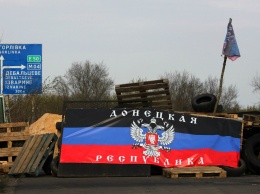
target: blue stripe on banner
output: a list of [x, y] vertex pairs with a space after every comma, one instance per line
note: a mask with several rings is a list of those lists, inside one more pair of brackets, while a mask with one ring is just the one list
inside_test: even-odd
[[[88, 127], [84, 127], [82, 128], [63, 128], [63, 135], [62, 144], [67, 144], [84, 145], [88, 144], [93, 145], [131, 145], [136, 142], [130, 135], [130, 127], [94, 127], [96, 128]], [[207, 148], [223, 152], [240, 151], [240, 139], [228, 136], [212, 135], [195, 135], [183, 133], [179, 133], [175, 132], [173, 142], [166, 146], [174, 150], [197, 149], [202, 149]], [[157, 132], [160, 137], [164, 131], [158, 130]], [[147, 129], [143, 129], [143, 134], [147, 132]], [[143, 143], [146, 141], [144, 139]]]

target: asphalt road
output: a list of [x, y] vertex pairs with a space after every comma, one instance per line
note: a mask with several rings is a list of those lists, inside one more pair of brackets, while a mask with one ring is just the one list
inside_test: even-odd
[[167, 178], [161, 175], [156, 175], [149, 177], [111, 177], [79, 178], [61, 178], [49, 176], [28, 177], [22, 178], [12, 178], [8, 188], [7, 193], [22, 194], [49, 194], [51, 193], [60, 194], [103, 193], [107, 194], [114, 193], [129, 193], [133, 194], [146, 193], [154, 193], [158, 194], [165, 193], [171, 193], [208, 194], [249, 194], [260, 193], [260, 176], [249, 175], [238, 177], [216, 178], [177, 178], [175, 179]]

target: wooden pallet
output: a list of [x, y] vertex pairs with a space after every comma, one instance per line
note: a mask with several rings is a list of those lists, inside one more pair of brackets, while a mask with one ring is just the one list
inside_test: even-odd
[[253, 126], [258, 127], [260, 126], [260, 115], [256, 115], [244, 114], [243, 117], [244, 125], [245, 127], [250, 126], [255, 127]]
[[21, 151], [14, 162], [12, 167], [8, 174], [11, 175], [27, 175], [38, 176], [41, 171], [44, 164], [49, 155], [53, 154], [54, 147], [57, 139], [57, 135], [54, 133], [50, 133], [46, 134], [43, 134], [31, 136], [29, 138], [25, 143]]
[[200, 167], [193, 167], [175, 168], [164, 168], [163, 170], [163, 174], [165, 177], [172, 178], [181, 178], [185, 177], [202, 178], [224, 178], [227, 176], [226, 171], [225, 171], [221, 168], [213, 166], [202, 166]]
[[157, 80], [141, 82], [125, 84], [117, 85], [115, 86], [115, 90], [116, 92], [119, 105], [119, 107], [126, 107], [135, 108], [150, 107], [162, 110], [173, 110], [172, 105], [170, 93], [169, 88], [168, 80], [164, 79], [160, 80]]
[[[28, 129], [30, 125], [26, 122], [18, 122], [16, 123], [1, 123], [0, 126], [0, 161], [6, 161], [7, 163], [8, 168], [9, 170], [12, 166], [15, 159], [18, 155], [22, 148], [25, 142], [29, 137]], [[2, 166], [0, 166], [0, 169], [2, 169]], [[5, 168], [5, 172], [7, 171]]]

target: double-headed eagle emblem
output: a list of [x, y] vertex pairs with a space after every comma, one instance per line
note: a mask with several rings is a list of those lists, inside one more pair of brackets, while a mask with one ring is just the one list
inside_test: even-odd
[[[157, 125], [156, 120], [155, 118], [152, 118], [150, 122], [151, 123], [142, 123], [142, 119], [136, 122], [134, 121], [132, 122], [130, 132], [131, 137], [137, 142], [133, 144], [133, 148], [142, 147], [145, 149], [143, 152], [144, 155], [149, 156], [159, 157], [161, 152], [157, 151], [161, 149], [170, 152], [170, 148], [165, 146], [170, 144], [174, 139], [174, 129], [172, 124], [169, 128], [168, 128], [161, 125]], [[161, 133], [161, 137], [159, 134], [158, 136], [157, 130], [165, 130], [165, 131]], [[149, 130], [145, 133], [143, 132], [145, 131], [141, 128], [145, 127]]]

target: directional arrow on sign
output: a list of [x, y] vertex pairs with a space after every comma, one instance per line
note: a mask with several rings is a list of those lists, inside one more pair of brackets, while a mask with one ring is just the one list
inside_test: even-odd
[[3, 69], [10, 68], [20, 68], [22, 70], [26, 67], [26, 65], [25, 67], [22, 63], [20, 66], [3, 66]]
[[4, 57], [1, 55], [0, 58], [0, 65], [3, 66]]

